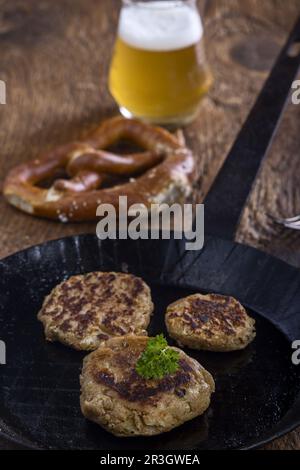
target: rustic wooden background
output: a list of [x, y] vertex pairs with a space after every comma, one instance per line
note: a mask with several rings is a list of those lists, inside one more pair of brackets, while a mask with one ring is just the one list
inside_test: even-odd
[[[115, 105], [107, 90], [107, 78], [120, 4], [120, 0], [0, 0], [0, 79], [7, 83], [7, 105], [0, 105], [0, 127], [1, 157], [0, 184], [11, 167], [59, 144], [76, 138], [98, 124], [100, 120], [117, 112]], [[204, 100], [198, 119], [185, 130], [188, 143], [195, 153], [201, 175], [195, 191], [195, 198], [200, 201], [207, 191], [263, 83], [287, 35], [300, 11], [300, 0], [276, 0], [204, 0], [198, 2], [205, 20], [207, 53], [215, 75], [215, 86]], [[300, 233], [287, 230], [275, 225], [267, 215], [291, 216], [300, 213], [299, 157], [300, 141], [299, 125], [300, 119], [300, 106], [290, 105], [269, 155], [251, 196], [238, 231], [238, 240], [269, 252], [295, 265], [300, 267]], [[10, 208], [0, 196], [0, 258], [34, 244], [72, 234], [95, 231], [95, 224], [67, 225], [32, 218]], [[265, 447], [269, 449], [300, 449], [300, 429]]]

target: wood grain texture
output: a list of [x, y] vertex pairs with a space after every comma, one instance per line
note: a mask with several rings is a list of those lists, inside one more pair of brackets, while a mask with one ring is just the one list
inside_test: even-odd
[[[57, 145], [79, 137], [98, 124], [100, 120], [117, 112], [116, 106], [107, 89], [107, 77], [115, 34], [120, 2], [115, 0], [0, 0], [0, 79], [7, 83], [7, 105], [0, 105], [0, 128], [1, 158], [0, 185], [8, 170], [13, 166]], [[196, 155], [200, 177], [195, 189], [195, 201], [202, 200], [236, 136], [300, 10], [299, 0], [280, 1], [276, 0], [210, 0], [199, 2], [205, 17], [207, 53], [215, 75], [215, 84], [209, 95], [203, 101], [200, 114], [194, 123], [185, 129], [186, 139]], [[300, 266], [300, 232], [292, 232], [274, 225], [268, 215], [289, 216], [300, 213], [299, 162], [300, 135], [299, 131], [300, 106], [291, 105], [286, 114], [271, 151], [253, 190], [239, 228], [237, 240], [276, 255], [296, 266]], [[0, 198], [0, 257], [44, 241], [77, 233], [95, 232], [95, 224], [66, 225], [32, 218], [10, 207]], [[270, 449], [300, 449], [300, 431], [296, 431], [266, 447]]]

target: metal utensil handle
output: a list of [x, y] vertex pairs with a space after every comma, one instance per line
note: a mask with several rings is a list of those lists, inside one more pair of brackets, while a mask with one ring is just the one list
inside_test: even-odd
[[271, 144], [290, 93], [292, 83], [296, 77], [300, 66], [300, 55], [299, 48], [294, 55], [292, 45], [300, 42], [300, 17], [297, 22], [280, 54], [253, 107], [211, 188], [205, 199], [205, 232], [227, 239], [233, 239], [244, 207], [262, 162]]

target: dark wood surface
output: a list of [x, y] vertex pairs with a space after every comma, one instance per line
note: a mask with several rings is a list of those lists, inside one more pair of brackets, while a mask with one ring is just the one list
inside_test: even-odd
[[[107, 89], [107, 77], [115, 34], [120, 1], [114, 0], [0, 0], [0, 46], [1, 50], [0, 77], [7, 85], [7, 105], [0, 105], [0, 127], [1, 159], [0, 184], [11, 167], [59, 144], [79, 137], [98, 124], [100, 120], [117, 112], [116, 106]], [[195, 200], [202, 200], [237, 134], [300, 10], [299, 0], [280, 2], [274, 0], [211, 0], [199, 3], [205, 17], [207, 53], [214, 72], [215, 85], [202, 104], [201, 111], [196, 121], [185, 129], [186, 139], [196, 155], [200, 176], [195, 192]], [[300, 136], [299, 132], [300, 106], [290, 105], [246, 208], [237, 235], [238, 241], [257, 247], [277, 256], [296, 266], [300, 266], [300, 233], [289, 231], [275, 225], [267, 215], [291, 216], [300, 213], [299, 168]], [[0, 197], [0, 257], [4, 256], [40, 242], [76, 233], [95, 232], [95, 224], [65, 225], [29, 217], [8, 206]], [[267, 446], [268, 449], [300, 449], [300, 432], [296, 431]]]

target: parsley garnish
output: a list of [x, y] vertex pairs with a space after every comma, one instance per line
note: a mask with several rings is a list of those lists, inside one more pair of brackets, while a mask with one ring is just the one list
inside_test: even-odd
[[149, 339], [147, 346], [136, 363], [136, 370], [139, 375], [147, 379], [162, 379], [164, 376], [175, 373], [179, 367], [179, 352], [170, 348], [162, 333], [154, 338]]

